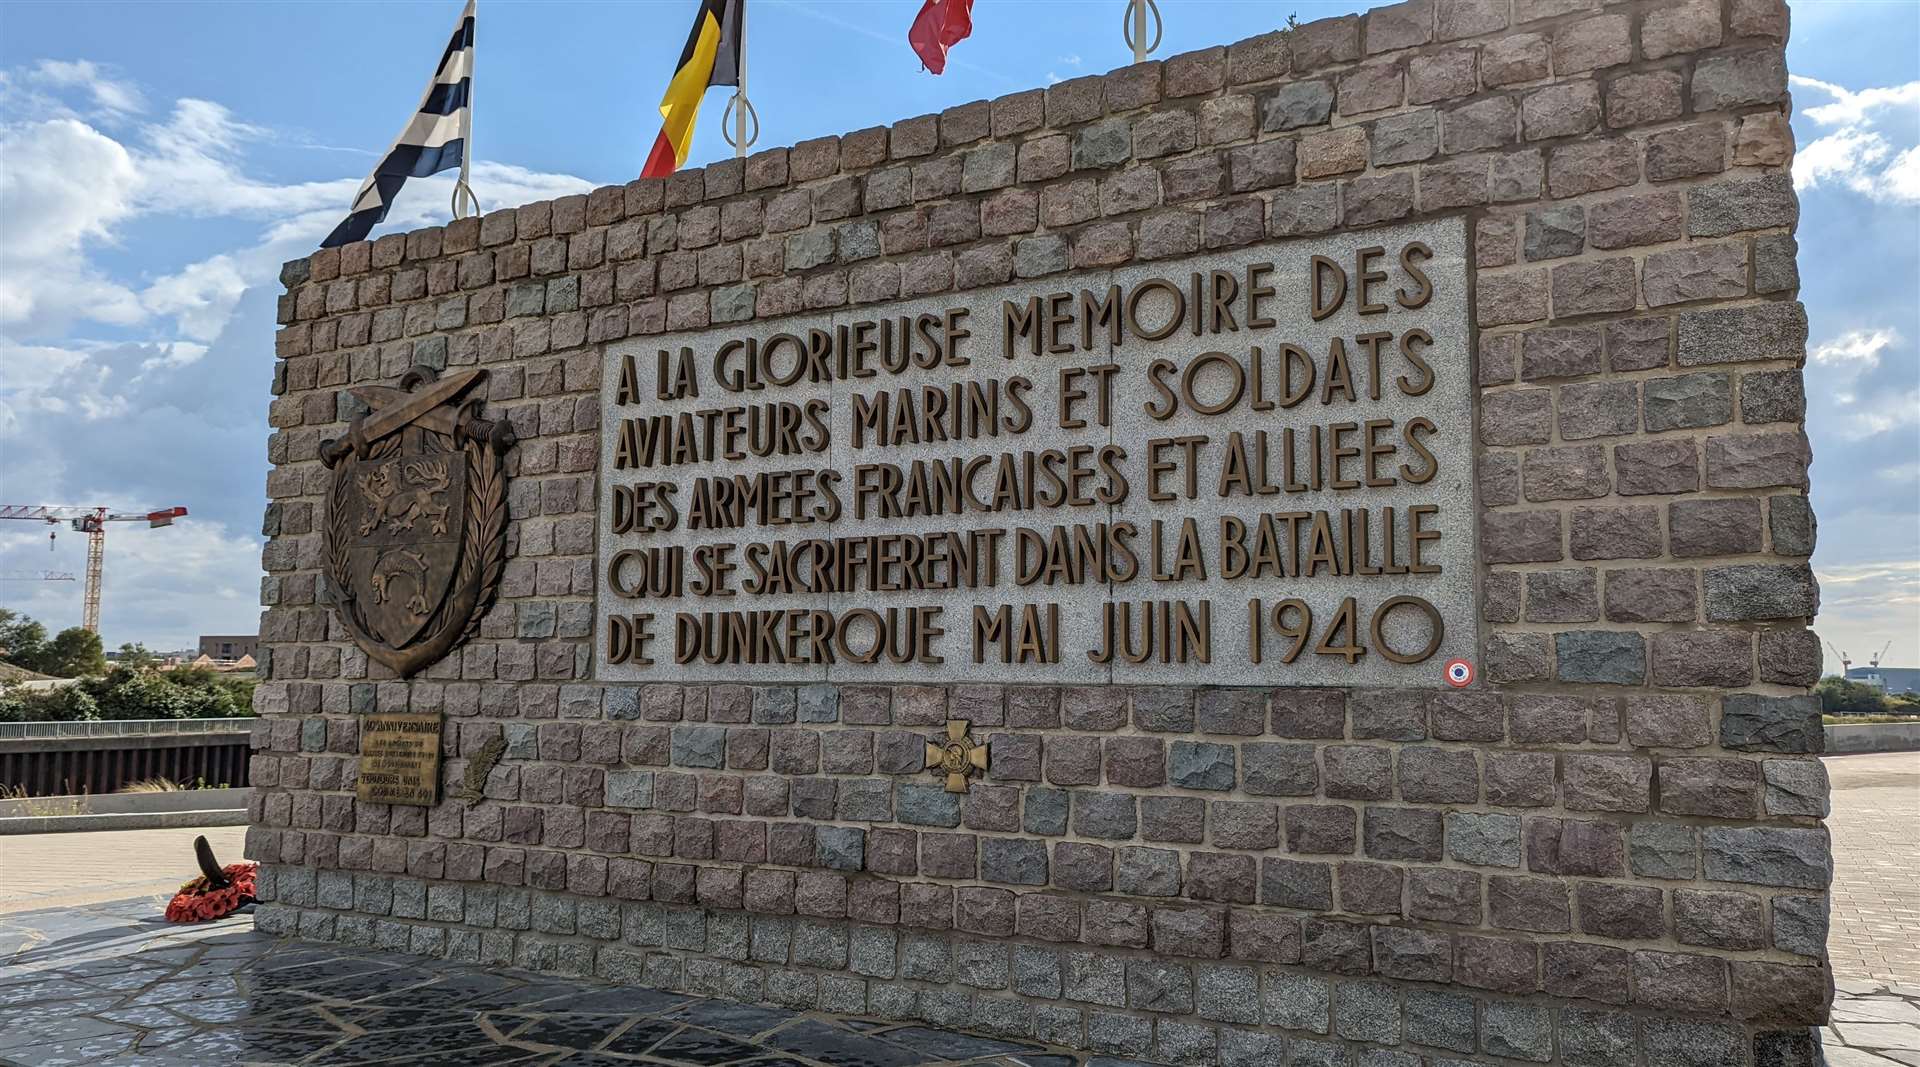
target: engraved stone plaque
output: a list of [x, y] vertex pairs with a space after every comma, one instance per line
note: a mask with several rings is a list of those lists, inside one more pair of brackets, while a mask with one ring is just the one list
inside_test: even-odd
[[1011, 286], [633, 340], [607, 347], [598, 565], [597, 678], [618, 681], [839, 681], [1442, 686], [1449, 659], [1472, 660], [1476, 646], [1473, 392], [1465, 222], [1443, 220], [1040, 279]]

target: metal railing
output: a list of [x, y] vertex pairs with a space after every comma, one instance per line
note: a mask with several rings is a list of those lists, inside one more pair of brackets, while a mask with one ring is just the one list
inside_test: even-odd
[[182, 785], [245, 787], [250, 784], [250, 754], [254, 717], [229, 719], [151, 720], [0, 724], [0, 790], [29, 797], [113, 793], [137, 781], [164, 778]]
[[22, 739], [116, 737], [134, 735], [145, 736], [179, 734], [218, 734], [250, 731], [256, 719], [250, 716], [235, 718], [193, 719], [147, 719], [69, 722], [0, 723], [0, 741]]

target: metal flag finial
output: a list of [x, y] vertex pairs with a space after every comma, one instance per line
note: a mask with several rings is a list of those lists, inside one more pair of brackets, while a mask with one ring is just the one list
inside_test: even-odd
[[[1155, 0], [1128, 0], [1123, 18], [1123, 38], [1133, 53], [1133, 63], [1143, 63], [1149, 54], [1156, 50], [1161, 42], [1163, 29], [1163, 20]], [[1150, 14], [1152, 21], [1151, 41], [1148, 40], [1148, 18]]]

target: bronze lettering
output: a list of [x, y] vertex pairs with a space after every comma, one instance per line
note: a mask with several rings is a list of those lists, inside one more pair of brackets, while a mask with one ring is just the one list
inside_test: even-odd
[[1425, 329], [1415, 328], [1402, 335], [1399, 342], [1401, 354], [1420, 374], [1419, 379], [1410, 381], [1404, 374], [1398, 378], [1398, 385], [1404, 395], [1417, 397], [1426, 394], [1432, 387], [1436, 378], [1432, 369], [1420, 352], [1433, 344], [1433, 338]]
[[[1181, 378], [1181, 397], [1188, 407], [1201, 415], [1216, 415], [1228, 410], [1238, 404], [1246, 389], [1246, 376], [1244, 367], [1236, 360], [1221, 352], [1204, 352], [1188, 365]], [[1203, 402], [1194, 395], [1193, 389], [1196, 378], [1208, 367], [1216, 365], [1226, 368], [1229, 374], [1230, 384], [1224, 398], [1216, 402]]]
[[1247, 296], [1246, 323], [1249, 330], [1269, 329], [1277, 325], [1277, 321], [1262, 312], [1261, 302], [1276, 295], [1277, 289], [1265, 282], [1265, 278], [1274, 272], [1276, 266], [1271, 262], [1260, 262], [1249, 265], [1247, 269]]
[[1233, 315], [1232, 304], [1239, 294], [1239, 280], [1230, 272], [1216, 269], [1208, 273], [1209, 290], [1207, 332], [1214, 333], [1239, 329]]
[[1337, 312], [1344, 302], [1347, 288], [1347, 277], [1343, 268], [1330, 258], [1315, 254], [1310, 261], [1310, 289], [1311, 293], [1310, 314], [1313, 321], [1321, 321]]
[[1413, 281], [1416, 287], [1411, 293], [1404, 289], [1397, 291], [1396, 300], [1403, 308], [1416, 309], [1427, 305], [1433, 293], [1433, 287], [1428, 276], [1421, 268], [1420, 264], [1433, 259], [1433, 250], [1423, 242], [1415, 241], [1402, 247], [1399, 258], [1401, 267]]
[[[1127, 332], [1132, 336], [1149, 341], [1164, 339], [1175, 331], [1186, 316], [1186, 299], [1184, 291], [1171, 280], [1155, 277], [1141, 283], [1128, 293], [1125, 307]], [[1141, 300], [1148, 294], [1156, 291], [1165, 293], [1173, 300], [1173, 310], [1166, 321], [1158, 327], [1149, 328], [1142, 325], [1139, 317]]]
[[1165, 663], [1210, 662], [1211, 602], [1203, 599], [1192, 605], [1184, 601], [1114, 601], [1102, 605], [1102, 636], [1100, 645], [1086, 653], [1091, 662], [1140, 664], [1152, 661]]
[[638, 402], [640, 392], [635, 354], [628, 352], [621, 359], [619, 376], [616, 384], [615, 405], [626, 405]]
[[1110, 285], [1103, 295], [1097, 297], [1091, 290], [1082, 289], [1079, 298], [1079, 313], [1081, 321], [1081, 337], [1080, 346], [1083, 351], [1094, 351], [1094, 330], [1096, 326], [1104, 326], [1107, 331], [1107, 345], [1120, 346], [1123, 314], [1120, 285]]
[[1358, 399], [1354, 388], [1343, 339], [1335, 336], [1330, 343], [1327, 371], [1322, 389], [1320, 402], [1324, 405], [1332, 403], [1336, 390], [1343, 395], [1346, 401], [1353, 402]]
[[1039, 310], [1040, 296], [1030, 296], [1024, 305], [1017, 305], [1011, 300], [1002, 301], [1002, 355], [1010, 359], [1014, 357], [1014, 344], [1016, 336], [1023, 338], [1028, 342], [1030, 354], [1036, 356], [1040, 354]]
[[1377, 470], [1380, 459], [1393, 457], [1397, 450], [1393, 444], [1382, 444], [1379, 439], [1380, 432], [1394, 427], [1392, 419], [1369, 419], [1362, 424], [1365, 441], [1363, 446], [1365, 485], [1371, 488], [1392, 487], [1397, 481], [1391, 476], [1381, 476]]
[[1437, 428], [1432, 421], [1423, 416], [1417, 416], [1407, 421], [1402, 437], [1409, 447], [1425, 464], [1424, 470], [1419, 470], [1407, 465], [1400, 467], [1400, 479], [1412, 484], [1423, 484], [1429, 481], [1438, 473], [1438, 460], [1422, 441], [1422, 436], [1437, 433]]
[[[1373, 612], [1370, 629], [1373, 647], [1385, 658], [1397, 664], [1411, 664], [1421, 662], [1431, 657], [1439, 648], [1444, 638], [1444, 620], [1431, 603], [1417, 596], [1396, 596], [1384, 602]], [[1390, 612], [1401, 607], [1412, 607], [1426, 616], [1430, 629], [1429, 641], [1419, 652], [1411, 654], [1400, 653], [1391, 648], [1384, 636], [1384, 623]]]
[[1357, 312], [1363, 316], [1382, 313], [1388, 310], [1387, 305], [1372, 298], [1372, 290], [1374, 286], [1387, 280], [1388, 275], [1385, 271], [1372, 269], [1373, 262], [1385, 255], [1385, 247], [1371, 246], [1357, 250], [1355, 260], [1356, 265], [1355, 274], [1356, 282], [1355, 291]]
[[1368, 362], [1368, 394], [1370, 399], [1375, 400], [1381, 399], [1382, 372], [1380, 346], [1382, 342], [1393, 340], [1394, 336], [1391, 331], [1362, 333], [1356, 337], [1356, 341], [1365, 349]]

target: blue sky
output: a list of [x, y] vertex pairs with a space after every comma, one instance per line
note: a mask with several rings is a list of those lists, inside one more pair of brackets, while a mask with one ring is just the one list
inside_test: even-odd
[[[122, 526], [109, 536], [102, 637], [176, 648], [203, 634], [256, 628], [267, 399], [278, 264], [315, 247], [416, 102], [460, 2], [185, 2], [0, 2], [0, 502], [190, 506], [194, 518], [166, 531]], [[1803, 293], [1813, 325], [1808, 384], [1824, 600], [1818, 630], [1861, 660], [1890, 639], [1889, 664], [1920, 664], [1920, 3], [1797, 3], [1792, 43]], [[767, 146], [874, 125], [1125, 64], [1120, 1], [977, 0], [974, 35], [955, 49], [945, 76], [925, 75], [904, 39], [918, 1], [752, 0], [748, 71]], [[475, 188], [487, 210], [627, 180], [636, 175], [658, 129], [657, 100], [686, 34], [693, 2], [480, 2], [477, 39]], [[1304, 22], [1364, 5], [1170, 0], [1161, 57], [1274, 29], [1292, 11]], [[83, 539], [16, 522], [0, 529], [0, 570], [84, 567]], [[3, 582], [0, 601], [62, 627], [79, 621], [76, 584]], [[445, 178], [410, 183], [386, 229], [444, 221]], [[718, 132], [722, 93], [710, 94], [691, 158], [695, 164], [728, 154]]]

